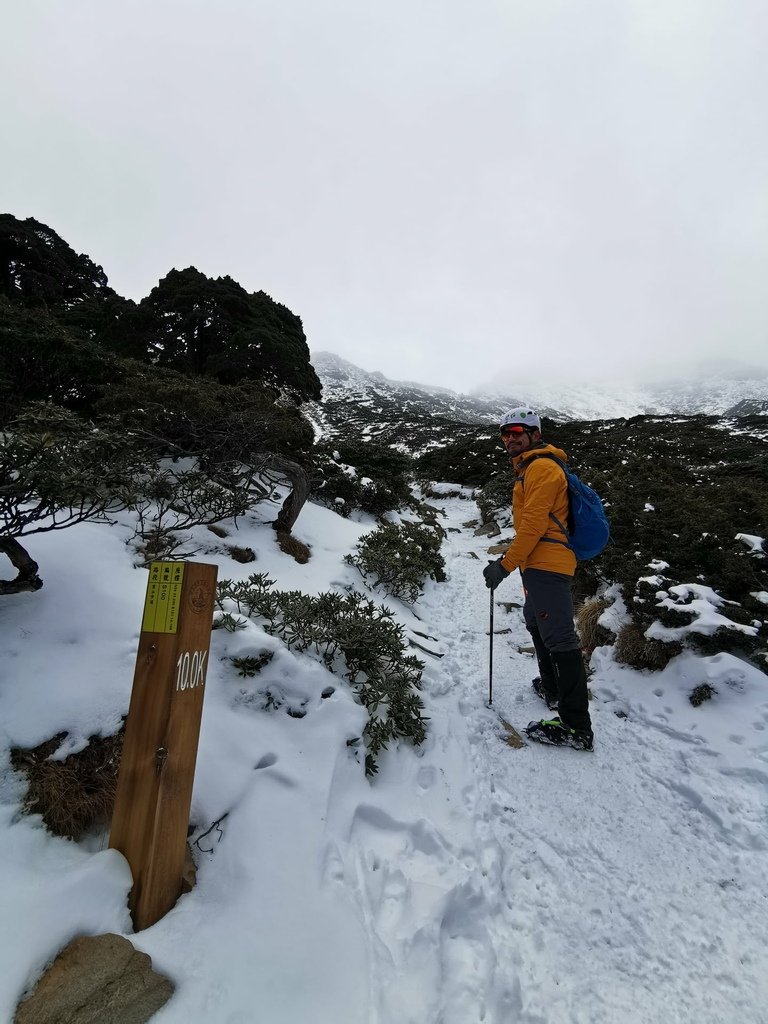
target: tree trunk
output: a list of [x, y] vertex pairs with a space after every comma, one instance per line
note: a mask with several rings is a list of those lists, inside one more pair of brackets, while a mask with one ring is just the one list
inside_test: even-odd
[[309, 495], [309, 478], [304, 469], [296, 463], [279, 456], [274, 456], [270, 461], [270, 467], [286, 476], [292, 485], [292, 489], [284, 502], [273, 527], [277, 531], [284, 531], [290, 533]]
[[0, 580], [0, 595], [39, 590], [43, 586], [43, 582], [37, 574], [38, 565], [16, 539], [6, 536], [0, 536], [0, 553], [5, 554], [18, 571], [17, 577], [13, 580]]

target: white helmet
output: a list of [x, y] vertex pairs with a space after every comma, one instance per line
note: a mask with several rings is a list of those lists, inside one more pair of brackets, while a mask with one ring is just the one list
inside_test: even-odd
[[541, 430], [541, 424], [539, 416], [532, 409], [523, 407], [524, 408], [515, 409], [505, 414], [500, 421], [500, 429], [513, 424], [518, 424], [532, 430]]

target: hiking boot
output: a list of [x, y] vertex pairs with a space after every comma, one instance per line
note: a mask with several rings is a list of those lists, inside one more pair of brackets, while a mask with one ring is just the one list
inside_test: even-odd
[[546, 688], [539, 675], [532, 680], [532, 687], [534, 691], [546, 704], [550, 710], [558, 710], [558, 699], [557, 695]]
[[594, 740], [592, 730], [579, 730], [571, 729], [558, 718], [547, 720], [531, 721], [525, 730], [527, 736], [533, 741], [545, 744], [560, 746], [568, 746], [578, 750], [592, 751]]

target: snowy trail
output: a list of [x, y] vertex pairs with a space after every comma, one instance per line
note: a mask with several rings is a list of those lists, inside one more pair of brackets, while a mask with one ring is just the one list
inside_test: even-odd
[[[520, 751], [503, 744], [496, 710], [519, 729], [546, 710], [529, 688], [534, 660], [517, 649], [531, 644], [519, 611], [496, 608], [494, 711], [488, 710], [488, 599], [481, 575], [487, 541], [465, 528], [449, 534], [443, 548], [450, 580], [429, 590], [417, 607], [445, 657], [426, 660], [425, 691], [431, 734], [412, 770], [402, 766], [403, 784], [411, 783], [424, 817], [403, 821], [403, 807], [357, 812], [351, 834], [356, 857], [354, 881], [372, 937], [372, 983], [379, 1022], [582, 1024], [763, 1021], [767, 996], [765, 753], [756, 748], [748, 766], [732, 765], [699, 734], [677, 726], [665, 702], [663, 676], [642, 677], [606, 662], [591, 681], [596, 747], [594, 754], [529, 745]], [[471, 503], [457, 500], [441, 502], [454, 529], [473, 515]], [[497, 593], [498, 602], [523, 602], [517, 573]], [[629, 690], [621, 696], [627, 719], [616, 716], [617, 681], [624, 671], [642, 698]]]
[[[131, 878], [126, 864], [97, 833], [77, 844], [48, 835], [37, 815], [20, 815], [21, 781], [6, 765], [12, 744], [34, 745], [67, 728], [71, 742], [113, 730], [128, 701], [136, 635], [145, 579], [133, 569], [118, 531], [91, 525], [38, 538], [35, 552], [47, 566], [46, 589], [3, 608], [0, 779], [0, 917], [14, 923], [0, 947], [0, 1021], [10, 1020], [21, 993], [73, 934], [123, 933], [179, 986], [156, 1024], [205, 1020], [215, 1024], [486, 1024], [765, 1024], [768, 1001], [768, 678], [730, 655], [679, 656], [661, 673], [643, 675], [613, 663], [608, 647], [593, 654], [595, 753], [504, 744], [499, 714], [519, 729], [546, 711], [529, 687], [534, 667], [519, 608], [522, 598], [518, 576], [504, 582], [495, 602], [494, 710], [487, 709], [489, 597], [481, 576], [488, 543], [463, 524], [477, 515], [469, 500], [436, 499], [445, 512], [447, 582], [429, 585], [413, 610], [391, 602], [425, 663], [423, 695], [430, 726], [424, 745], [385, 751], [375, 781], [366, 780], [355, 745], [367, 718], [350, 689], [311, 656], [291, 650], [254, 623], [236, 634], [214, 633], [192, 811], [197, 837], [198, 884], [155, 926], [134, 934], [125, 905]], [[310, 504], [302, 512], [301, 538], [313, 547], [311, 563], [302, 566], [279, 550], [271, 527], [256, 515], [238, 525], [237, 540], [259, 552], [258, 566], [283, 588], [315, 593], [362, 585], [343, 557], [369, 527]], [[230, 657], [266, 651], [275, 655], [257, 678], [235, 674]], [[687, 699], [692, 687], [706, 680], [717, 694], [697, 709]], [[101, 596], [98, 626], [85, 635], [81, 609], [93, 607], [93, 593]], [[214, 548], [224, 575], [252, 572]], [[213, 543], [201, 529], [201, 550]]]

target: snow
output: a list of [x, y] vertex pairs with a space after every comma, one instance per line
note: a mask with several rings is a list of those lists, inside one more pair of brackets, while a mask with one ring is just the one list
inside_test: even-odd
[[664, 608], [677, 612], [690, 614], [693, 618], [690, 622], [679, 627], [667, 627], [656, 621], [644, 632], [647, 637], [664, 641], [682, 640], [689, 631], [710, 636], [719, 629], [731, 629], [753, 636], [757, 635], [759, 628], [738, 623], [719, 613], [717, 609], [736, 602], [726, 601], [710, 587], [697, 584], [674, 585], [669, 588], [670, 597], [664, 592], [661, 600], [657, 601], [657, 607]]
[[599, 624], [615, 635], [619, 633], [622, 627], [631, 623], [631, 619], [621, 592], [621, 588], [617, 583], [607, 588], [602, 596], [604, 600], [610, 602], [597, 620]]
[[750, 554], [762, 556], [765, 549], [765, 538], [753, 535], [742, 533], [735, 535], [736, 540], [740, 541], [750, 549]]
[[[359, 735], [366, 717], [344, 680], [250, 624], [240, 633], [213, 632], [192, 812], [198, 883], [157, 925], [134, 935], [125, 904], [131, 881], [126, 863], [100, 833], [77, 844], [50, 836], [36, 817], [19, 814], [24, 786], [7, 765], [10, 746], [35, 744], [66, 729], [68, 750], [115, 729], [128, 704], [146, 577], [132, 565], [128, 528], [89, 525], [28, 539], [46, 584], [42, 591], [0, 601], [0, 871], [4, 882], [0, 896], [0, 1021], [11, 1021], [16, 1003], [50, 958], [74, 935], [113, 931], [128, 936], [178, 987], [156, 1024], [248, 1024], [259, 1019], [275, 1024], [699, 1024], [763, 1022], [768, 1001], [768, 816], [768, 677], [732, 655], [680, 655], [661, 674], [640, 673], [614, 663], [611, 647], [597, 648], [592, 659], [594, 754], [529, 745], [517, 751], [502, 742], [499, 714], [519, 729], [546, 710], [528, 686], [535, 669], [518, 607], [523, 593], [516, 573], [495, 593], [494, 709], [487, 708], [489, 597], [481, 576], [488, 544], [460, 525], [473, 514], [469, 501], [442, 495], [430, 501], [444, 511], [447, 583], [429, 582], [414, 608], [385, 600], [422, 649], [428, 737], [420, 749], [404, 745], [383, 754], [375, 781], [366, 781], [359, 752], [346, 741]], [[268, 522], [278, 507], [264, 506], [221, 543], [205, 529], [193, 532], [199, 561], [218, 561], [220, 579], [266, 572], [279, 588], [319, 592], [364, 584], [342, 558], [371, 527], [311, 504], [302, 511], [294, 533], [313, 550], [306, 566], [281, 553]], [[275, 656], [256, 679], [238, 677], [228, 658], [268, 650]], [[223, 553], [226, 542], [254, 548], [258, 561], [244, 567]], [[715, 690], [711, 700], [694, 709], [687, 696], [704, 681]], [[620, 625], [627, 613], [614, 591], [604, 624]], [[702, 602], [716, 615], [714, 598], [691, 587], [678, 597]], [[286, 703], [265, 711], [260, 693], [266, 683]], [[284, 713], [290, 705], [306, 712], [301, 719]]]

